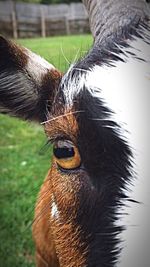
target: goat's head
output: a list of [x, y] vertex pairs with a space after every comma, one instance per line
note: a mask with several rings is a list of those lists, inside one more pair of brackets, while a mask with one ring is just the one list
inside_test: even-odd
[[[141, 146], [142, 134], [147, 128], [144, 123], [140, 134], [136, 133], [140, 130], [136, 118], [137, 114], [144, 117], [147, 111], [148, 106], [139, 114], [139, 104], [141, 93], [139, 88], [142, 84], [144, 99], [148, 98], [149, 78], [144, 76], [149, 70], [148, 62], [150, 37], [148, 7], [144, 1], [116, 1], [115, 6], [113, 1], [94, 1], [87, 0], [83, 1], [89, 10], [91, 26], [95, 41], [92, 49], [84, 58], [71, 67], [64, 76], [52, 66], [24, 48], [19, 47], [0, 37], [0, 105], [2, 113], [9, 113], [30, 120], [37, 120], [43, 123], [49, 140], [53, 143], [54, 149], [52, 167], [42, 188], [36, 210], [36, 217], [46, 206], [51, 208], [34, 224], [33, 231], [37, 249], [38, 266], [61, 266], [65, 267], [80, 266], [114, 266], [117, 260], [120, 249], [118, 236], [124, 228], [118, 222], [122, 211], [122, 207], [128, 199], [127, 188], [133, 174], [132, 168], [133, 152], [131, 146], [148, 151], [145, 145]], [[126, 260], [121, 266], [134, 265]], [[139, 166], [142, 158], [135, 157]], [[127, 129], [120, 123], [121, 122], [127, 123]], [[147, 165], [142, 165], [139, 175], [143, 175], [141, 169]], [[133, 134], [132, 139], [126, 130]], [[148, 152], [144, 152], [145, 157]]]

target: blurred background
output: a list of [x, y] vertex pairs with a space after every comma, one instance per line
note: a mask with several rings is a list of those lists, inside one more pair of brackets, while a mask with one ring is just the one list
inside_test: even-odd
[[78, 34], [89, 33], [89, 29], [88, 18], [87, 13], [83, 5], [80, 0], [76, 0], [72, 3], [71, 1], [67, 0], [28, 0], [24, 1], [11, 0], [7, 1], [0, 1], [0, 33], [8, 37], [18, 38], [33, 37], [37, 37], [42, 36], [42, 37], [58, 35], [63, 35]]

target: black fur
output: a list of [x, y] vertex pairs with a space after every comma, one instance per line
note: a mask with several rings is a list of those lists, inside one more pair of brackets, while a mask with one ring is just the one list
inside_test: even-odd
[[[85, 70], [91, 69], [94, 65], [98, 65], [100, 66], [104, 64], [107, 65], [113, 65], [114, 60], [115, 61], [123, 61], [123, 59], [122, 55], [124, 54], [123, 50], [126, 48], [127, 51], [129, 47], [129, 42], [135, 40], [135, 38], [139, 38], [141, 39], [146, 38], [148, 43], [150, 44], [149, 32], [150, 30], [150, 20], [147, 19], [146, 22], [141, 22], [139, 21], [137, 25], [133, 27], [132, 25], [128, 28], [126, 27], [122, 29], [120, 29], [120, 32], [113, 33], [106, 41], [101, 43], [95, 42], [91, 50], [86, 56], [75, 65], [76, 68], [79, 68]], [[136, 55], [132, 55], [135, 56], [136, 58]], [[148, 32], [148, 37], [147, 35]]]
[[100, 99], [94, 98], [88, 91], [86, 87], [82, 92], [75, 101], [76, 105], [75, 110], [83, 110], [84, 112], [79, 115], [76, 115], [79, 127], [78, 144], [83, 164], [93, 188], [93, 193], [87, 193], [84, 199], [85, 192], [82, 196], [79, 209], [78, 220], [83, 232], [83, 240], [87, 242], [89, 247], [89, 252], [87, 266], [91, 267], [110, 266], [114, 266], [114, 264], [117, 260], [117, 257], [120, 252], [118, 235], [124, 228], [115, 225], [121, 205], [126, 198], [125, 189], [130, 180], [131, 176], [130, 169], [131, 171], [132, 154], [130, 149], [119, 133], [119, 127], [117, 124], [110, 120], [111, 111], [103, 105], [103, 103]]

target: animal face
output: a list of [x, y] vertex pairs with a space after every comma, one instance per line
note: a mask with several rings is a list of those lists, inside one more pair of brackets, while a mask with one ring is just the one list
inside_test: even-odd
[[[1, 59], [0, 68], [0, 79], [1, 111], [27, 119], [42, 122], [48, 139], [53, 145], [53, 157], [52, 166], [41, 189], [35, 211], [35, 222], [45, 207], [49, 207], [48, 212], [42, 216], [38, 222], [33, 224], [33, 236], [36, 246], [37, 266], [81, 267], [86, 266], [114, 266], [119, 259], [121, 247], [121, 238], [126, 239], [127, 249], [124, 249], [123, 260], [120, 260], [120, 267], [129, 266], [136, 266], [132, 256], [132, 251], [137, 254], [141, 247], [134, 248], [130, 239], [140, 236], [139, 231], [130, 231], [123, 235], [123, 228], [128, 225], [120, 220], [131, 212], [130, 220], [137, 224], [143, 211], [139, 203], [147, 193], [148, 183], [147, 175], [149, 171], [145, 160], [148, 156], [149, 151], [147, 134], [148, 130], [148, 123], [144, 120], [148, 112], [149, 86], [149, 55], [150, 33], [148, 24], [149, 20], [145, 4], [138, 3], [136, 7], [131, 6], [131, 10], [120, 1], [116, 7], [121, 17], [119, 21], [114, 18], [114, 6], [111, 2], [110, 8], [111, 12], [107, 12], [107, 4], [102, 8], [105, 23], [100, 23], [101, 13], [100, 3], [92, 1], [84, 1], [89, 10], [91, 25], [95, 42], [89, 53], [70, 68], [67, 73], [63, 75], [51, 65], [41, 59], [24, 48], [19, 47], [1, 37], [0, 41], [0, 55]], [[136, 185], [135, 194], [130, 196], [128, 190], [136, 175], [134, 168], [136, 163], [138, 167], [138, 176], [142, 184]], [[144, 212], [142, 227], [145, 225], [146, 212]], [[145, 237], [147, 248], [149, 240]], [[112, 15], [111, 20], [108, 20], [108, 15]], [[140, 228], [144, 237], [144, 229]], [[126, 205], [132, 206], [130, 210]], [[144, 203], [149, 203], [146, 198]], [[141, 101], [145, 104], [141, 106]], [[131, 264], [128, 259], [132, 259]]]
[[[77, 258], [80, 259], [79, 267], [84, 259], [84, 264], [97, 264], [101, 261], [106, 262], [111, 262], [116, 256], [111, 254], [112, 248], [116, 248], [116, 234], [121, 231], [121, 227], [116, 227], [114, 223], [117, 213], [117, 207], [125, 196], [123, 189], [128, 181], [130, 176], [129, 170], [131, 153], [128, 146], [112, 128], [119, 127], [114, 122], [109, 119], [110, 112], [99, 99], [88, 93], [86, 87], [74, 100], [74, 104], [68, 109], [68, 105], [65, 101], [63, 104], [66, 108], [59, 108], [59, 102], [62, 106], [62, 100], [60, 95], [64, 93], [63, 89], [60, 85], [60, 92], [56, 101], [56, 107], [50, 117], [45, 124], [45, 130], [47, 135], [54, 143], [55, 148], [56, 143], [60, 150], [64, 149], [68, 146], [74, 149], [74, 153], [79, 155], [80, 162], [74, 168], [62, 166], [58, 159], [54, 149], [54, 158], [51, 171], [49, 176], [51, 188], [53, 188], [52, 215], [52, 220], [56, 225], [54, 230], [59, 229], [61, 221], [62, 226], [57, 237], [58, 252], [67, 248], [66, 255], [64, 252], [64, 259], [68, 259], [68, 246], [66, 243], [65, 225], [71, 224], [71, 228], [69, 234], [74, 242], [72, 250], [74, 252], [73, 248], [78, 247], [76, 256], [69, 254], [71, 259]], [[71, 267], [72, 261], [66, 263], [66, 260], [60, 264]], [[108, 255], [107, 260], [104, 259], [106, 250]], [[111, 250], [107, 247], [111, 242]], [[98, 236], [103, 236], [104, 242]], [[64, 165], [65, 158], [61, 157]], [[102, 252], [97, 254], [97, 249]], [[76, 157], [72, 160], [76, 163]]]

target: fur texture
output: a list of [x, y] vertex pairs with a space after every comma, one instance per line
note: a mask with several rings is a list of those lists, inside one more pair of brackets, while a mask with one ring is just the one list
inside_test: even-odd
[[8, 41], [2, 37], [0, 37], [0, 112], [9, 114], [20, 117], [25, 119], [41, 121], [45, 120], [47, 111], [51, 105], [54, 96], [54, 92], [58, 85], [59, 81], [61, 78], [61, 73], [56, 70], [53, 66], [40, 57], [25, 48], [20, 47], [10, 41]]
[[[45, 131], [49, 139], [55, 142], [59, 140], [68, 140], [72, 142], [80, 154], [81, 162], [80, 166], [73, 170], [67, 170], [59, 167], [54, 157], [51, 169], [43, 185], [37, 202], [33, 227], [33, 235], [36, 246], [37, 266], [75, 267], [93, 267], [116, 266], [123, 267], [130, 266], [135, 267], [148, 266], [149, 256], [148, 216], [149, 210], [149, 181], [148, 176], [150, 172], [148, 160], [149, 156], [149, 128], [148, 123], [149, 105], [150, 55], [149, 51], [150, 41], [150, 30], [148, 24], [150, 19], [147, 7], [144, 0], [130, 1], [92, 1], [85, 1], [89, 11], [92, 31], [95, 39], [94, 45], [86, 56], [69, 69], [60, 82], [61, 74], [51, 66], [26, 50], [15, 45], [2, 38], [0, 40], [0, 91], [2, 112], [9, 113], [27, 119], [44, 120]], [[135, 185], [131, 194], [130, 189], [133, 184]], [[135, 224], [142, 225], [138, 227], [130, 227]], [[143, 252], [143, 244], [147, 245]], [[35, 75], [39, 72], [39, 76]]]

